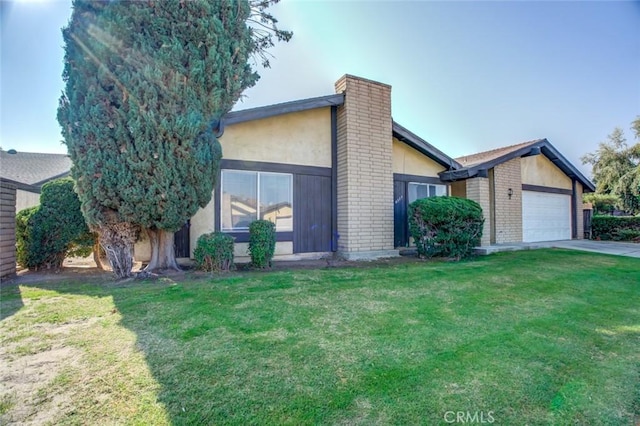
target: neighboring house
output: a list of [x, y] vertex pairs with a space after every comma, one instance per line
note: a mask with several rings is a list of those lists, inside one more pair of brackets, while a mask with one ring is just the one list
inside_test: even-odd
[[583, 220], [582, 193], [595, 191], [595, 186], [545, 139], [540, 139], [456, 159], [463, 167], [456, 170], [440, 173], [441, 180], [451, 183], [452, 195], [474, 199], [482, 206], [485, 218], [482, 245], [518, 242], [535, 242], [583, 238]]
[[40, 190], [42, 186], [49, 181], [69, 175], [72, 163], [68, 155], [64, 154], [52, 154], [21, 152], [11, 149], [7, 151], [0, 150], [0, 177], [14, 181], [16, 188], [16, 212], [25, 208], [39, 205]]
[[[248, 226], [252, 220], [266, 218], [275, 221], [277, 233], [276, 255], [292, 258], [311, 257], [337, 252], [348, 259], [364, 259], [398, 255], [398, 249], [409, 245], [407, 205], [421, 197], [450, 194], [474, 199], [482, 205], [486, 218], [483, 244], [581, 237], [581, 193], [593, 190], [593, 185], [545, 140], [541, 140], [454, 160], [393, 120], [391, 113], [391, 86], [347, 74], [336, 81], [337, 94], [228, 113], [222, 120], [220, 142], [223, 149], [221, 172], [211, 202], [197, 212], [186, 227], [177, 234], [177, 252], [192, 255], [198, 236], [213, 231], [222, 231], [236, 237], [236, 256], [247, 256]], [[141, 261], [148, 257], [148, 242], [136, 245], [136, 255]], [[539, 229], [532, 223], [541, 221], [554, 226]]]

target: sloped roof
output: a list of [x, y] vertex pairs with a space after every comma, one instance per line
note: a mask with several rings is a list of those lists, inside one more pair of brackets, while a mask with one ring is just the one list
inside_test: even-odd
[[436, 148], [432, 145], [410, 131], [393, 120], [392, 129], [393, 138], [394, 137], [400, 141], [405, 143], [445, 167], [449, 170], [461, 168], [463, 166], [455, 160]]
[[22, 183], [39, 187], [43, 184], [53, 179], [69, 175], [72, 163], [68, 155], [64, 154], [52, 154], [23, 152], [9, 153], [14, 151], [8, 151], [0, 150], [0, 176], [7, 179]]
[[530, 141], [508, 146], [486, 151], [456, 158], [456, 161], [464, 167], [468, 167], [484, 163], [512, 153], [522, 148], [530, 146], [538, 142], [542, 141], [542, 139], [539, 139]]
[[224, 125], [232, 124], [261, 119], [284, 114], [308, 110], [317, 108], [342, 105], [344, 102], [344, 93], [304, 99], [275, 104], [230, 112], [225, 115], [222, 120]]
[[585, 192], [591, 192], [595, 191], [595, 185], [588, 179], [571, 163], [546, 139], [539, 139], [522, 143], [458, 158], [456, 159], [464, 166], [457, 170], [446, 171], [439, 174], [443, 181], [453, 181], [462, 180], [478, 176], [486, 177], [487, 171], [495, 166], [515, 158], [537, 155], [543, 155], [546, 157], [569, 177], [576, 180], [582, 184]]

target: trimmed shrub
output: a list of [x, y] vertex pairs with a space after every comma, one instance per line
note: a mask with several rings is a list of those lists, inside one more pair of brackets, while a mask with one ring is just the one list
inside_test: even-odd
[[629, 241], [640, 242], [640, 230], [632, 229], [620, 229], [617, 233], [615, 240], [620, 241]]
[[30, 223], [31, 218], [39, 208], [39, 206], [33, 206], [19, 211], [16, 215], [16, 260], [18, 264], [24, 267], [28, 267], [31, 258], [30, 253], [32, 249], [31, 236], [31, 231], [33, 227]]
[[248, 249], [252, 266], [256, 268], [264, 268], [271, 267], [273, 255], [275, 251], [276, 237], [275, 223], [267, 220], [256, 220], [251, 223], [249, 227], [250, 240]]
[[592, 239], [607, 240], [628, 241], [637, 240], [640, 236], [640, 216], [621, 216], [595, 215], [592, 219]]
[[66, 256], [88, 256], [92, 251], [96, 236], [90, 232], [86, 224], [80, 208], [80, 202], [74, 190], [74, 181], [70, 178], [64, 178], [49, 182], [42, 187], [39, 206], [33, 207], [19, 212], [16, 218], [18, 263], [22, 266], [34, 270], [56, 268], [60, 268]]
[[234, 238], [230, 235], [219, 232], [205, 234], [200, 236], [197, 241], [197, 245], [194, 254], [195, 261], [198, 269], [210, 272], [227, 271], [231, 270], [234, 265]]
[[480, 205], [472, 200], [455, 197], [442, 196], [419, 199], [409, 205], [409, 222], [410, 232], [415, 242], [419, 256], [428, 258], [435, 257], [445, 257], [452, 258], [457, 260], [468, 257], [473, 254], [473, 248], [479, 245], [482, 235], [484, 221]]

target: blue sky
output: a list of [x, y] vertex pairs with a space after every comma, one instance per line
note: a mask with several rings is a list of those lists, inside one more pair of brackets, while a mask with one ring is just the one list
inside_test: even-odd
[[[294, 30], [294, 39], [273, 49], [272, 69], [260, 70], [262, 78], [235, 107], [239, 109], [334, 93], [334, 82], [345, 72], [391, 84], [394, 119], [448, 154], [458, 156], [546, 136], [571, 162], [588, 173], [578, 158], [594, 149], [617, 126], [622, 127], [631, 143], [630, 122], [640, 114], [640, 2], [460, 2], [298, 1], [284, 0], [272, 10], [283, 28]], [[63, 87], [61, 76], [63, 53], [60, 29], [70, 19], [70, 1], [50, 0], [9, 2], [1, 0], [1, 79], [0, 142], [1, 148], [35, 152], [66, 153], [55, 117], [58, 99]]]

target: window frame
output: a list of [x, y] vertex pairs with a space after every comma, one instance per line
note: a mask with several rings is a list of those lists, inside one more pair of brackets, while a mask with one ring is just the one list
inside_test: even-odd
[[294, 175], [290, 173], [275, 172], [252, 170], [226, 169], [221, 169], [220, 178], [220, 196], [218, 213], [220, 216], [220, 231], [227, 233], [249, 233], [249, 227], [229, 228], [225, 228], [223, 223], [224, 197], [224, 180], [225, 172], [252, 174], [256, 176], [256, 220], [260, 220], [261, 201], [261, 190], [260, 185], [261, 175], [289, 176], [289, 200], [291, 207], [291, 226], [284, 229], [278, 229], [276, 223], [276, 232], [293, 232], [294, 226], [293, 222], [294, 218], [294, 202], [293, 197]]
[[[407, 205], [414, 201], [421, 198], [416, 198], [416, 200], [410, 201], [409, 198], [409, 189], [410, 185], [414, 185], [425, 186], [427, 187], [427, 193], [430, 193], [430, 186], [434, 187], [434, 196], [429, 195], [423, 198], [429, 198], [439, 196], [446, 196], [448, 193], [447, 185], [443, 184], [439, 184], [423, 182], [408, 181], [407, 184]], [[444, 194], [440, 195], [437, 194], [438, 190], [437, 187], [442, 187], [444, 191]]]

